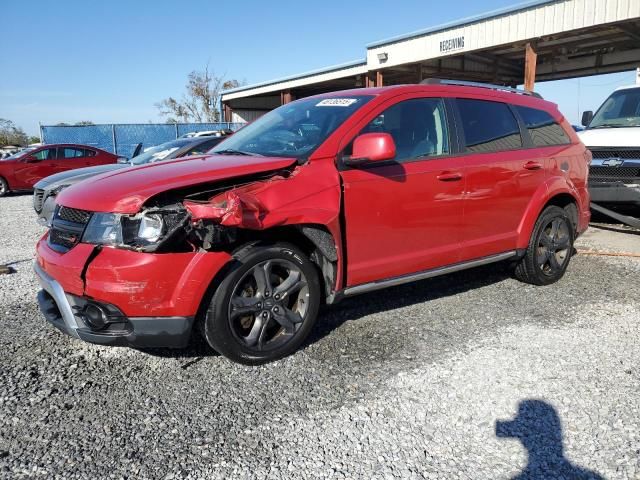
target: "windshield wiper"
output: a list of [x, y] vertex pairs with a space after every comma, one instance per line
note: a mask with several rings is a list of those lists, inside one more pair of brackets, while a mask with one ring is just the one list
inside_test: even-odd
[[591, 129], [604, 128], [623, 128], [631, 126], [635, 126], [633, 125], [623, 125], [619, 124], [603, 123], [605, 124], [600, 124], [596, 126], [592, 127], [589, 128]]
[[224, 149], [226, 150], [221, 150], [212, 152], [213, 154], [228, 155], [233, 155], [254, 156], [263, 157], [264, 155], [258, 153], [252, 152], [243, 151], [234, 149]]

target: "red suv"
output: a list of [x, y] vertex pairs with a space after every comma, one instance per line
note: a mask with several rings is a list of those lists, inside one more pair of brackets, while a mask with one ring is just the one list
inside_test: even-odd
[[455, 85], [443, 82], [343, 91], [298, 100], [266, 114], [204, 155], [123, 170], [90, 179], [61, 192], [50, 231], [38, 242], [35, 268], [43, 289], [39, 294], [40, 307], [49, 321], [68, 334], [93, 343], [145, 347], [184, 347], [196, 325], [214, 349], [238, 363], [257, 364], [283, 357], [298, 348], [313, 327], [320, 306], [353, 295], [494, 262], [512, 261], [517, 279], [543, 286], [558, 281], [567, 269], [576, 236], [586, 229], [590, 216], [586, 184], [590, 155], [555, 105], [540, 98], [498, 87]]
[[52, 144], [39, 147], [30, 147], [0, 161], [0, 198], [11, 191], [30, 190], [41, 179], [60, 172], [90, 166], [116, 163], [119, 157], [111, 153], [97, 148], [74, 144]]

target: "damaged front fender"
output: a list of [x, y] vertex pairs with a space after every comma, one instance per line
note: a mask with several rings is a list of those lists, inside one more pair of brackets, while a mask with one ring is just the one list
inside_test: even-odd
[[263, 224], [262, 220], [268, 212], [258, 199], [252, 194], [247, 192], [231, 190], [215, 197], [206, 203], [197, 203], [193, 201], [187, 201], [183, 202], [184, 206], [191, 216], [192, 222], [197, 222], [203, 220], [212, 220], [221, 225], [229, 227], [239, 227], [253, 229], [259, 229], [263, 228]]

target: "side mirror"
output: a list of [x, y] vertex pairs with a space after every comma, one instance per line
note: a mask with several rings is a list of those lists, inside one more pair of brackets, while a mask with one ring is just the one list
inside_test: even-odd
[[36, 163], [40, 161], [39, 159], [33, 156], [28, 156], [24, 159], [25, 163]]
[[584, 111], [582, 115], [582, 117], [581, 124], [586, 127], [590, 124], [594, 116], [593, 111]]
[[364, 163], [385, 161], [394, 159], [396, 155], [396, 148], [395, 143], [391, 135], [387, 133], [368, 133], [357, 136], [353, 143], [353, 151], [351, 157], [345, 160], [346, 165], [356, 166]]

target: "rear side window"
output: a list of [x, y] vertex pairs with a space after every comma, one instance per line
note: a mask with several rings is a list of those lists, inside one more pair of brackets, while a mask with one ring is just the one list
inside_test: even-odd
[[521, 106], [515, 106], [524, 123], [531, 137], [533, 144], [540, 147], [544, 146], [569, 144], [570, 140], [563, 128], [556, 122], [550, 114], [542, 110]]
[[96, 156], [96, 152], [93, 150], [85, 149], [84, 152], [84, 156], [89, 157], [91, 157]]
[[85, 150], [72, 148], [64, 148], [63, 150], [63, 154], [62, 158], [68, 159], [71, 158], [79, 158], [84, 157], [84, 154]]
[[467, 152], [480, 153], [517, 149], [523, 146], [519, 128], [517, 121], [509, 107], [504, 103], [489, 101], [469, 99], [458, 99], [457, 103], [464, 131], [465, 141], [465, 148]]

